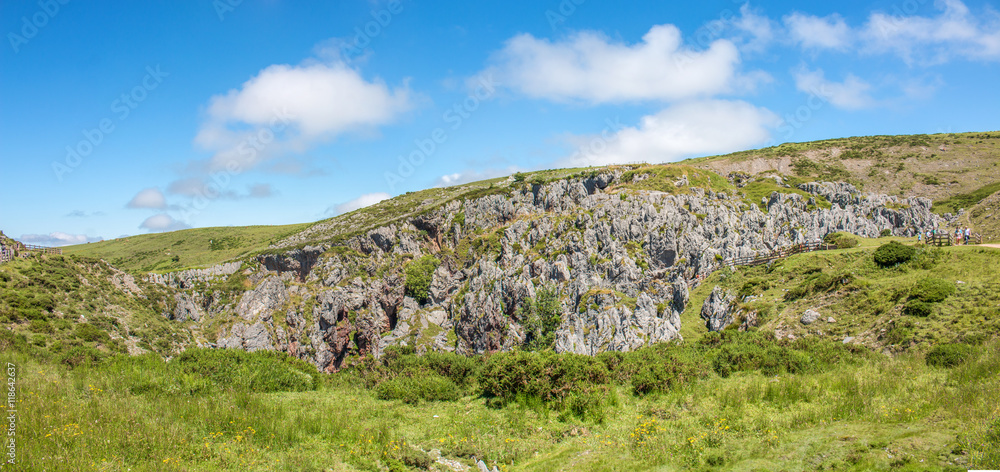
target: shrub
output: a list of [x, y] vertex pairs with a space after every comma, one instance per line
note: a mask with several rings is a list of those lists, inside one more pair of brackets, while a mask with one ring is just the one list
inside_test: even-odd
[[846, 249], [858, 246], [860, 242], [858, 238], [848, 233], [839, 232], [837, 233], [833, 233], [827, 234], [824, 238], [825, 243], [834, 245], [839, 249]]
[[885, 237], [892, 236], [892, 230], [887, 228], [888, 229], [883, 229], [880, 233], [880, 237]]
[[423, 401], [455, 401], [461, 397], [461, 392], [457, 385], [448, 378], [435, 374], [428, 374], [417, 371], [410, 371], [392, 379], [381, 382], [375, 387], [376, 395], [379, 399], [388, 400], [401, 400], [406, 403], [413, 404]]
[[76, 326], [74, 332], [75, 336], [87, 342], [101, 342], [105, 343], [110, 340], [110, 336], [105, 332], [101, 330], [89, 323], [81, 323]]
[[914, 248], [893, 241], [883, 245], [876, 249], [874, 256], [875, 263], [882, 267], [892, 267], [906, 262], [912, 259], [916, 252]]
[[926, 317], [932, 313], [932, 304], [919, 300], [909, 300], [904, 306], [904, 313], [911, 316]]
[[422, 304], [426, 302], [430, 294], [430, 287], [434, 272], [440, 264], [440, 260], [435, 257], [430, 255], [426, 255], [409, 263], [406, 267], [405, 272], [405, 287], [407, 294], [414, 298]]
[[543, 287], [538, 290], [530, 309], [527, 319], [524, 323], [525, 333], [525, 350], [541, 350], [551, 348], [555, 341], [555, 333], [562, 321], [560, 304], [555, 288]]
[[526, 178], [525, 174], [521, 173], [522, 172], [518, 172], [514, 174], [513, 173], [514, 182], [523, 182]]
[[483, 396], [497, 398], [502, 403], [525, 397], [537, 397], [546, 402], [561, 402], [569, 397], [571, 392], [592, 391], [594, 386], [606, 384], [610, 379], [610, 375], [605, 365], [593, 357], [566, 353], [556, 354], [550, 351], [544, 353], [515, 351], [495, 354], [488, 359], [479, 376], [479, 383]]
[[67, 352], [60, 358], [60, 362], [74, 368], [81, 366], [92, 366], [97, 364], [106, 357], [99, 351], [91, 347], [83, 346], [76, 346]]
[[954, 367], [963, 363], [973, 357], [974, 348], [968, 344], [951, 343], [937, 345], [926, 354], [925, 358], [927, 365], [938, 367]]
[[929, 303], [936, 303], [942, 301], [955, 292], [955, 284], [941, 279], [933, 278], [924, 278], [917, 283], [915, 287], [911, 290], [911, 298]]
[[21, 334], [17, 334], [5, 328], [0, 328], [0, 351], [22, 351], [26, 349], [28, 342], [27, 337]]

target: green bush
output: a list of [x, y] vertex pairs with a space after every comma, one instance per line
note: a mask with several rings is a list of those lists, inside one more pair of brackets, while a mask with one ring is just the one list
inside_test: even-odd
[[27, 337], [21, 334], [17, 334], [5, 328], [0, 328], [0, 351], [16, 351], [20, 352], [26, 350], [28, 343]]
[[556, 290], [550, 287], [542, 287], [537, 291], [535, 299], [528, 309], [529, 313], [524, 323], [525, 335], [524, 349], [532, 351], [551, 348], [555, 342], [555, 333], [562, 321], [560, 304]]
[[933, 308], [932, 304], [919, 300], [909, 300], [904, 306], [904, 313], [911, 316], [923, 317], [927, 317], [933, 312]]
[[825, 243], [834, 245], [839, 249], [847, 249], [859, 246], [860, 240], [852, 234], [841, 232], [837, 233], [833, 233], [827, 234], [824, 238]]
[[605, 365], [593, 357], [566, 353], [558, 354], [548, 351], [543, 353], [516, 351], [498, 353], [489, 357], [479, 376], [479, 383], [482, 394], [487, 397], [499, 399], [501, 403], [512, 401], [520, 397], [536, 397], [546, 402], [560, 402], [568, 398], [570, 393], [591, 390], [594, 386], [607, 384], [611, 377]]
[[975, 352], [974, 347], [966, 344], [952, 343], [950, 344], [941, 344], [936, 346], [927, 353], [925, 357], [927, 365], [938, 367], [954, 367], [959, 365], [972, 358]]
[[885, 237], [892, 236], [892, 230], [890, 229], [883, 229], [880, 233], [880, 237]]
[[435, 374], [428, 374], [417, 371], [411, 371], [397, 377], [379, 383], [375, 388], [376, 395], [379, 399], [388, 400], [401, 400], [406, 403], [413, 404], [423, 401], [455, 401], [461, 397], [461, 392], [458, 386], [448, 378]]
[[892, 267], [906, 262], [910, 260], [914, 257], [916, 250], [912, 247], [901, 244], [895, 241], [892, 241], [877, 248], [874, 254], [874, 259], [875, 263], [882, 267]]
[[104, 359], [105, 355], [99, 351], [91, 347], [85, 346], [76, 346], [60, 357], [60, 362], [74, 368], [82, 366], [92, 366], [98, 364]]
[[422, 304], [426, 302], [429, 297], [429, 291], [432, 280], [433, 273], [440, 264], [440, 260], [431, 255], [427, 255], [412, 261], [405, 267], [405, 287], [407, 294], [415, 299]]
[[910, 298], [930, 303], [936, 303], [942, 301], [955, 292], [955, 284], [938, 278], [924, 278], [917, 283], [915, 287], [911, 290]]
[[81, 323], [76, 326], [74, 332], [75, 336], [83, 341], [92, 342], [99, 342], [106, 343], [110, 341], [110, 337], [107, 333], [88, 323]]

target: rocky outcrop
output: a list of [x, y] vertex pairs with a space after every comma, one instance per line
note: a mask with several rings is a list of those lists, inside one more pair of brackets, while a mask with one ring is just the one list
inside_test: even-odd
[[730, 324], [734, 322], [734, 313], [735, 309], [734, 304], [736, 297], [730, 292], [718, 286], [715, 286], [709, 296], [705, 301], [701, 309], [701, 318], [706, 321], [706, 326], [709, 331], [720, 331], [726, 328]]
[[[326, 370], [338, 369], [350, 355], [379, 354], [390, 345], [409, 345], [421, 350], [449, 350], [469, 354], [511, 349], [527, 342], [526, 323], [537, 312], [540, 289], [557, 297], [560, 325], [552, 331], [556, 351], [586, 354], [634, 349], [645, 344], [680, 339], [680, 316], [688, 302], [688, 288], [721, 266], [719, 260], [753, 256], [781, 247], [820, 239], [828, 233], [842, 231], [872, 237], [887, 229], [901, 236], [932, 227], [941, 220], [930, 212], [930, 200], [863, 194], [845, 183], [808, 183], [798, 187], [809, 195], [776, 192], [751, 205], [736, 196], [682, 185], [685, 194], [631, 190], [621, 196], [613, 186], [622, 174], [609, 172], [545, 183], [514, 185], [477, 198], [452, 201], [383, 226], [356, 231], [354, 236], [331, 243], [257, 257], [243, 266], [236, 262], [210, 269], [149, 277], [181, 291], [172, 318], [197, 322], [227, 316], [239, 317], [238, 323], [221, 335], [218, 345], [254, 349], [283, 349]], [[737, 321], [744, 330], [756, 323], [756, 313], [738, 310], [749, 302], [716, 288], [701, 308], [708, 329], [718, 331]], [[405, 263], [430, 253], [443, 261], [434, 271], [424, 304], [405, 293]], [[212, 282], [227, 276], [244, 277], [254, 286], [231, 294], [217, 293]], [[338, 220], [317, 225], [296, 237], [301, 246], [306, 236], [346, 222]]]

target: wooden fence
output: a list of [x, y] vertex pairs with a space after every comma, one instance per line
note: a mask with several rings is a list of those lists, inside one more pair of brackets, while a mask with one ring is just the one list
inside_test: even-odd
[[7, 262], [18, 256], [23, 257], [33, 253], [51, 254], [62, 255], [62, 249], [21, 243], [17, 242], [15, 246], [0, 246], [0, 263]]
[[[930, 236], [927, 240], [927, 244], [939, 247], [956, 245], [956, 239], [953, 233], [939, 233]], [[969, 244], [982, 244], [982, 234], [978, 233], [975, 233], [970, 236]], [[964, 245], [964, 235], [961, 240]]]
[[817, 251], [836, 249], [837, 245], [825, 243], [821, 241], [814, 241], [776, 249], [768, 253], [760, 254], [744, 257], [725, 260], [721, 263], [726, 266], [754, 266], [768, 263], [775, 260], [796, 254]]

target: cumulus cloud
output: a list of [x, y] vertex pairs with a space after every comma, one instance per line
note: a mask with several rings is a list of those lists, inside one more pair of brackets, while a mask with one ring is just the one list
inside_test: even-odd
[[328, 63], [310, 61], [301, 65], [272, 65], [262, 70], [239, 88], [213, 97], [207, 108], [207, 117], [195, 139], [196, 144], [215, 153], [205, 167], [210, 171], [235, 168], [241, 171], [254, 167], [260, 163], [289, 152], [301, 152], [344, 133], [372, 128], [391, 123], [413, 106], [413, 96], [407, 85], [391, 87], [380, 79], [366, 80], [359, 71], [338, 60]]
[[190, 226], [180, 221], [176, 220], [168, 214], [162, 213], [149, 217], [140, 224], [140, 228], [148, 230], [152, 232], [167, 232], [190, 228]]
[[53, 247], [82, 244], [90, 242], [96, 242], [104, 240], [100, 237], [92, 237], [81, 234], [70, 234], [62, 232], [53, 232], [45, 235], [39, 234], [24, 234], [19, 239], [22, 243]]
[[126, 205], [128, 208], [139, 209], [163, 209], [167, 207], [165, 197], [161, 191], [157, 188], [153, 187], [142, 190], [134, 196], [132, 200]]
[[492, 58], [493, 66], [486, 72], [494, 73], [499, 83], [530, 97], [561, 101], [581, 100], [592, 103], [614, 103], [643, 100], [658, 100], [673, 101], [713, 95], [731, 90], [738, 79], [736, 70], [740, 61], [739, 52], [731, 41], [724, 39], [715, 40], [702, 52], [684, 46], [679, 29], [672, 25], [659, 25], [651, 28], [637, 44], [630, 45], [615, 41], [597, 32], [580, 32], [566, 39], [554, 42], [527, 34], [520, 34], [508, 40], [502, 50]]
[[874, 53], [896, 53], [909, 63], [933, 64], [946, 62], [955, 58], [996, 61], [1000, 59], [1000, 16], [991, 11], [975, 16], [964, 3], [958, 0], [945, 0], [934, 3], [942, 13], [933, 17], [909, 16], [897, 16], [884, 13], [873, 13], [859, 33], [865, 42], [866, 51]]
[[332, 206], [327, 210], [327, 214], [335, 215], [347, 213], [375, 204], [390, 198], [392, 197], [387, 193], [380, 192], [376, 193], [364, 194], [355, 199]]
[[851, 44], [854, 36], [851, 29], [840, 15], [836, 14], [824, 17], [820, 17], [799, 13], [794, 13], [783, 18], [783, 22], [787, 28], [791, 40], [807, 49], [828, 49], [843, 50]]
[[643, 117], [637, 127], [626, 127], [611, 135], [577, 137], [573, 142], [583, 150], [557, 163], [563, 166], [591, 166], [621, 163], [650, 162], [670, 162], [693, 156], [723, 153], [746, 149], [770, 141], [771, 129], [778, 122], [778, 117], [767, 109], [757, 107], [742, 101], [718, 100], [700, 100], [681, 103], [665, 109], [656, 114]]
[[876, 100], [869, 95], [871, 85], [852, 74], [848, 74], [843, 82], [834, 82], [826, 79], [822, 69], [810, 70], [806, 66], [793, 73], [797, 89], [803, 92], [814, 94], [828, 101], [833, 105], [841, 109], [856, 110], [876, 106]]

